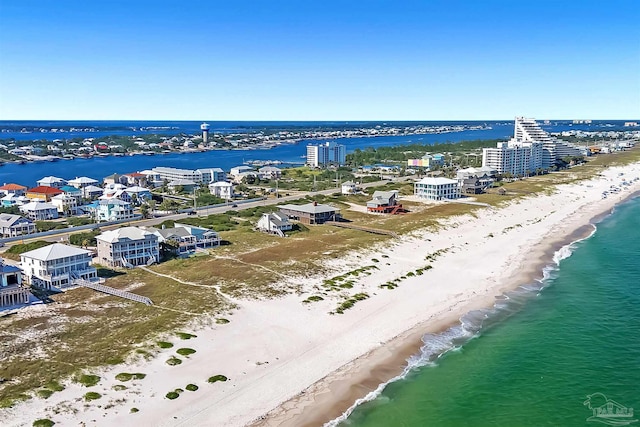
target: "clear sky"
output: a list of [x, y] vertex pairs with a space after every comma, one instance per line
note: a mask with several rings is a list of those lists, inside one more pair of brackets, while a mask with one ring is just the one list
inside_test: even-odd
[[18, 119], [245, 120], [400, 120], [511, 119], [518, 114], [543, 119], [640, 119], [640, 1], [597, 0], [567, 1], [463, 1], [293, 0], [289, 1], [195, 0], [0, 0], [0, 120]]

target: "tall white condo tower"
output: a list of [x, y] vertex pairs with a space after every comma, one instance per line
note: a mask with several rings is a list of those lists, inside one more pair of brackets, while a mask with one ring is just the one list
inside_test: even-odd
[[210, 125], [206, 123], [202, 123], [200, 127], [201, 128], [203, 141], [205, 143], [209, 142], [208, 141], [208, 135], [210, 127]]

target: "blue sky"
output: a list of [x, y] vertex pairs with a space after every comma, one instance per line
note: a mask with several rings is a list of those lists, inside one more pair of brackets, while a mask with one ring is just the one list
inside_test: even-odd
[[640, 119], [640, 1], [400, 1], [354, 0], [330, 1], [197, 1], [137, 0], [70, 1], [0, 0], [0, 119], [253, 120], [405, 120], [510, 119], [519, 114], [539, 118]]

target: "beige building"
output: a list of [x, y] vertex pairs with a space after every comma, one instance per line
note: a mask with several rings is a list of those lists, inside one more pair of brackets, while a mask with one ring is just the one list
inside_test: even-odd
[[97, 236], [97, 263], [111, 267], [122, 267], [131, 268], [141, 265], [150, 265], [159, 261], [159, 244], [158, 237], [151, 232], [137, 227], [124, 227], [107, 231]]

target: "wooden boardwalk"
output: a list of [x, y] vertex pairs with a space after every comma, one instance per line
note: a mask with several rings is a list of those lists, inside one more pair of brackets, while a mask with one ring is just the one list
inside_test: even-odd
[[343, 222], [331, 221], [327, 221], [326, 224], [332, 225], [338, 227], [352, 229], [366, 232], [374, 234], [384, 235], [388, 235], [395, 238], [399, 238], [398, 234], [392, 231], [372, 228], [352, 224]]
[[75, 281], [77, 285], [92, 289], [96, 291], [105, 293], [111, 295], [116, 296], [136, 302], [142, 303], [148, 305], [153, 305], [152, 299], [140, 295], [125, 291], [124, 291], [107, 286], [100, 283], [87, 281], [88, 280], [79, 279]]

